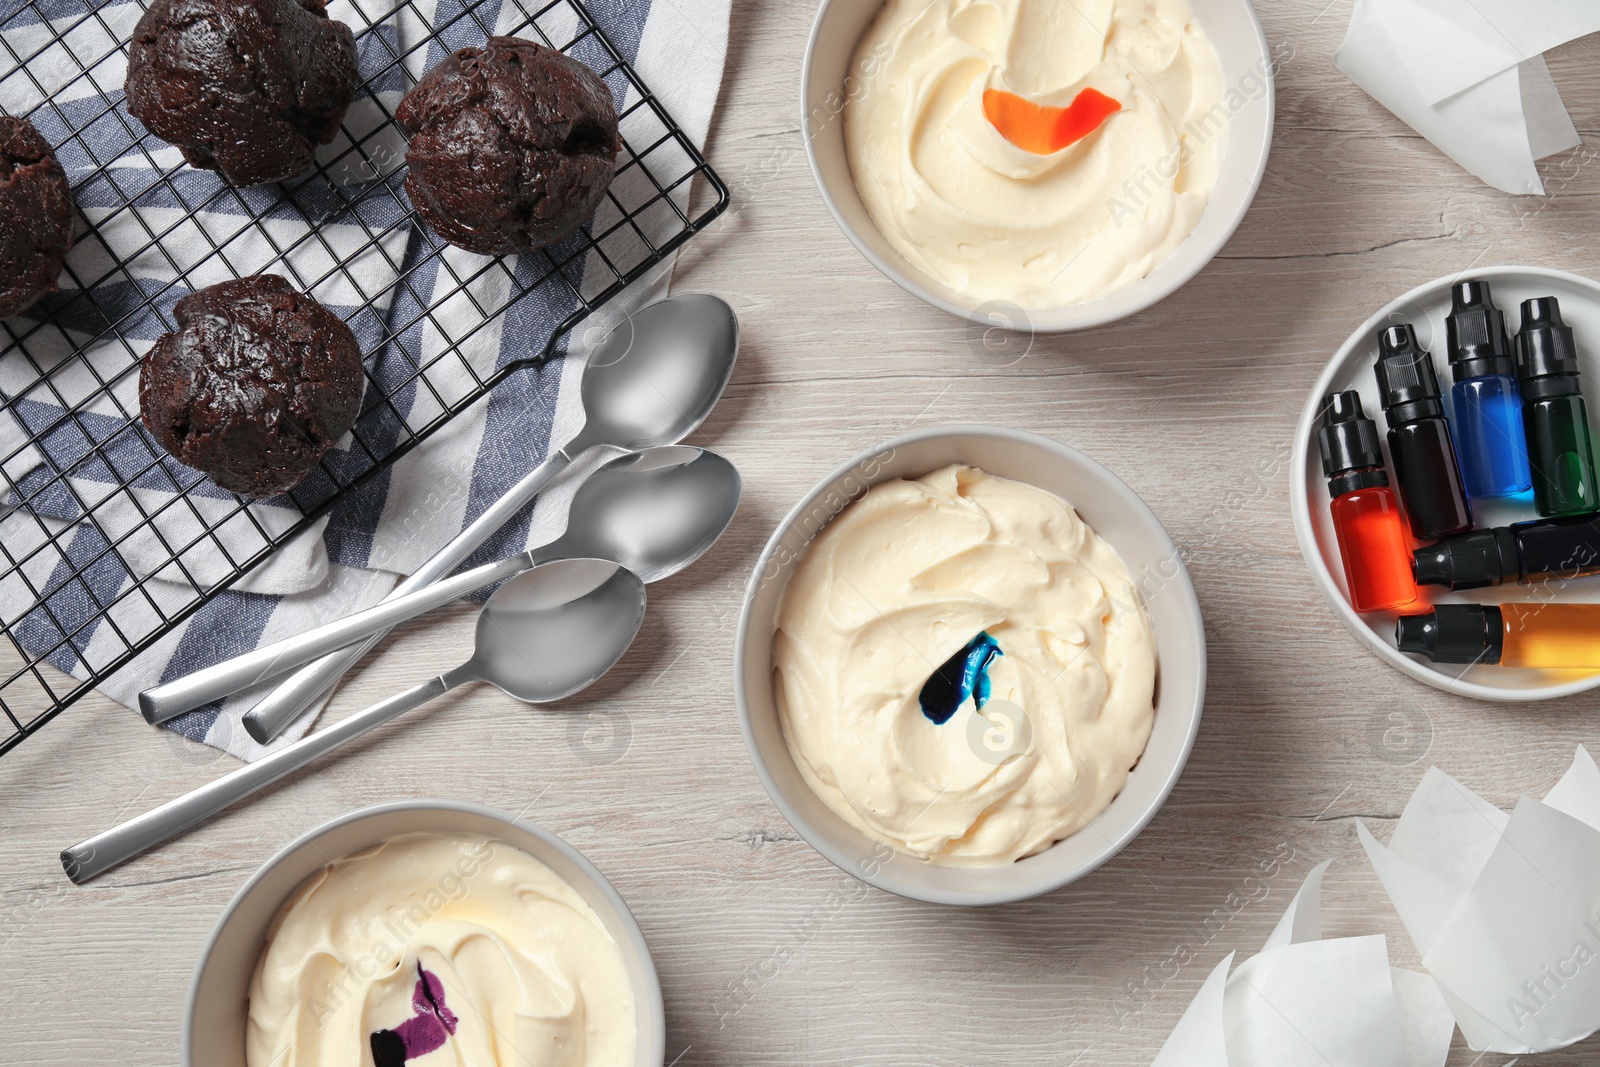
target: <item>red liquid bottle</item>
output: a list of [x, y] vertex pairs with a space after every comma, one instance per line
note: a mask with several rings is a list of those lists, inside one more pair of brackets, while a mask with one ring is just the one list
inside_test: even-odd
[[1324, 423], [1317, 436], [1324, 473], [1329, 480], [1330, 511], [1339, 545], [1352, 607], [1360, 613], [1402, 609], [1414, 605], [1420, 598], [1411, 567], [1411, 546], [1403, 517], [1385, 471], [1377, 428], [1363, 413], [1358, 392], [1350, 391], [1331, 394], [1324, 403]]

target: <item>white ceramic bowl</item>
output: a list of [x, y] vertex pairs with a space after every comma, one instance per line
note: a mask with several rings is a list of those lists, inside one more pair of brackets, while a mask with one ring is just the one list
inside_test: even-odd
[[[1451, 285], [1473, 279], [1486, 281], [1512, 335], [1520, 324], [1520, 301], [1537, 296], [1557, 296], [1565, 321], [1574, 329], [1593, 429], [1595, 412], [1600, 411], [1600, 283], [1568, 272], [1536, 267], [1505, 266], [1476, 269], [1432, 280], [1382, 307], [1351, 334], [1322, 372], [1306, 401], [1296, 430], [1291, 485], [1291, 510], [1300, 548], [1317, 586], [1349, 630], [1383, 660], [1407, 674], [1441, 690], [1479, 699], [1515, 701], [1562, 697], [1600, 686], [1600, 674], [1516, 669], [1484, 665], [1435, 664], [1401, 653], [1394, 645], [1395, 613], [1356, 614], [1347, 600], [1342, 562], [1330, 518], [1328, 493], [1315, 437], [1322, 399], [1331, 392], [1356, 388], [1362, 395], [1363, 409], [1384, 435], [1387, 430], [1373, 373], [1379, 329], [1405, 321], [1414, 324], [1420, 344], [1431, 352], [1443, 393], [1453, 384], [1445, 348], [1445, 319], [1451, 306]], [[1437, 603], [1498, 603], [1523, 601], [1600, 602], [1600, 576], [1531, 586], [1511, 585], [1452, 593], [1439, 587], [1422, 586], [1425, 599]], [[1538, 517], [1529, 500], [1472, 500], [1475, 527], [1504, 525]]]
[[642, 934], [618, 893], [590, 862], [554, 834], [530, 822], [489, 807], [446, 800], [412, 800], [373, 806], [342, 816], [303, 835], [273, 856], [240, 890], [226, 908], [202, 951], [189, 989], [184, 1016], [181, 1056], [182, 1067], [244, 1067], [248, 988], [270, 925], [293, 890], [330, 861], [402, 834], [420, 832], [480, 834], [523, 850], [566, 879], [593, 909], [622, 950], [634, 994], [639, 1027], [635, 1067], [662, 1067], [665, 1048], [665, 1019], [660, 984]]
[[[994, 427], [960, 426], [914, 432], [852, 458], [823, 479], [781, 522], [761, 555], [746, 591], [735, 649], [735, 696], [745, 740], [757, 772], [772, 799], [795, 829], [828, 860], [869, 884], [906, 897], [935, 903], [982, 905], [1022, 900], [1073, 882], [1112, 857], [1143, 829], [1168, 797], [1186, 761], [1198, 729], [1205, 690], [1205, 637], [1199, 606], [1182, 560], [1159, 520], [1126, 484], [1098, 463], [1071, 448], [1030, 433]], [[1120, 553], [1143, 597], [1155, 630], [1158, 658], [1157, 711], [1149, 745], [1118, 798], [1084, 829], [1038, 854], [1011, 864], [974, 868], [934, 866], [870, 839], [837, 816], [808, 786], [793, 761], [782, 732], [774, 695], [772, 643], [779, 600], [795, 565], [822, 526], [875, 484], [901, 477], [919, 477], [956, 462], [1049, 490], [1072, 504], [1087, 523]]]
[[[1159, 302], [1198, 274], [1224, 246], [1249, 210], [1264, 172], [1274, 125], [1273, 57], [1250, 0], [1193, 0], [1195, 15], [1219, 53], [1225, 89], [1239, 91], [1242, 105], [1231, 114], [1224, 157], [1214, 192], [1198, 225], [1172, 256], [1140, 281], [1088, 303], [1062, 309], [1024, 309], [1025, 320], [1002, 302], [980, 303], [958, 293], [908, 262], [882, 235], [866, 209], [853, 182], [843, 140], [842, 102], [847, 98], [847, 77], [857, 45], [884, 0], [822, 0], [806, 48], [801, 81], [801, 121], [810, 168], [823, 198], [841, 229], [867, 260], [895, 283], [933, 306], [982, 324], [1050, 333], [1084, 329], [1126, 318]], [[1251, 78], [1264, 79], [1264, 89], [1250, 99]]]

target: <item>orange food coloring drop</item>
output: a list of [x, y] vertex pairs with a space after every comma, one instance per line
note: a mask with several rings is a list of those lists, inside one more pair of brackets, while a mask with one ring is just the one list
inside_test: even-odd
[[1043, 155], [1058, 151], [1093, 133], [1108, 117], [1121, 109], [1120, 102], [1092, 88], [1085, 88], [1078, 93], [1069, 106], [1063, 108], [1041, 106], [1013, 93], [987, 88], [982, 96], [985, 116], [1007, 141], [1027, 152]]

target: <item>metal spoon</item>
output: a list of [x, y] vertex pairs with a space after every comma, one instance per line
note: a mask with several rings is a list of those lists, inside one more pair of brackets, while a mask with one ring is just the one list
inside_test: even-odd
[[[696, 430], [714, 407], [731, 375], [740, 339], [737, 318], [724, 300], [705, 294], [684, 294], [648, 305], [615, 328], [588, 358], [579, 387], [586, 421], [576, 436], [540, 464], [392, 592], [395, 598], [423, 587], [447, 575], [534, 498], [552, 480], [585, 453], [604, 446], [633, 450], [674, 443]], [[245, 729], [257, 742], [267, 743], [337, 683], [338, 679], [383, 637], [380, 633], [364, 644], [343, 650], [299, 671], [274, 690], [243, 717]]]
[[693, 562], [718, 539], [733, 517], [740, 495], [740, 478], [734, 466], [717, 453], [689, 446], [665, 446], [615, 458], [586, 479], [573, 499], [567, 530], [558, 540], [511, 558], [483, 566], [276, 643], [259, 648], [142, 692], [139, 708], [148, 722], [160, 723], [325, 654], [424, 613], [500, 579], [549, 560], [580, 557], [599, 558], [623, 564], [646, 581], [660, 580]]
[[645, 588], [637, 576], [614, 562], [590, 559], [547, 562], [505, 583], [486, 603], [478, 618], [475, 652], [466, 663], [120, 825], [64, 850], [60, 859], [69, 878], [79, 885], [202, 821], [231, 804], [397, 716], [465, 683], [487, 680], [521, 701], [543, 703], [568, 697], [592, 684], [618, 661], [634, 639], [644, 616]]

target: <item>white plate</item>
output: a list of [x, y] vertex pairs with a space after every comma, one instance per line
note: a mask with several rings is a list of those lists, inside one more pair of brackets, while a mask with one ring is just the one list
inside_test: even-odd
[[[1549, 671], [1478, 665], [1435, 664], [1400, 653], [1394, 644], [1395, 613], [1356, 614], [1349, 605], [1343, 571], [1329, 512], [1329, 495], [1314, 437], [1322, 401], [1331, 391], [1359, 390], [1364, 410], [1384, 435], [1387, 431], [1373, 371], [1377, 331], [1405, 321], [1414, 325], [1420, 343], [1432, 354], [1444, 394], [1453, 383], [1447, 361], [1445, 319], [1451, 305], [1450, 288], [1460, 280], [1487, 281], [1512, 337], [1521, 323], [1520, 301], [1538, 296], [1557, 296], [1565, 322], [1574, 329], [1581, 366], [1581, 383], [1591, 410], [1600, 404], [1600, 283], [1568, 272], [1543, 268], [1510, 266], [1486, 268], [1440, 278], [1414, 289], [1378, 311], [1348, 338], [1317, 380], [1296, 428], [1291, 504], [1297, 539], [1316, 583], [1350, 631], [1391, 665], [1436, 688], [1480, 699], [1511, 701], [1556, 698], [1600, 686], [1600, 674], [1577, 671]], [[1535, 585], [1508, 585], [1454, 593], [1435, 586], [1421, 586], [1425, 598], [1436, 603], [1499, 603], [1523, 601], [1600, 602], [1599, 577]], [[1472, 500], [1475, 527], [1482, 529], [1539, 517], [1530, 500]]]

